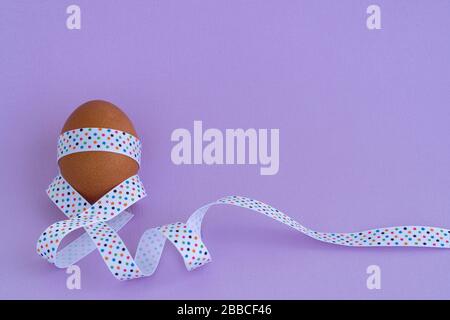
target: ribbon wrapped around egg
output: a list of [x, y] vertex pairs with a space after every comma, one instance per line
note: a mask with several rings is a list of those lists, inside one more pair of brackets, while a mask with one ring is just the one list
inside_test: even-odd
[[[201, 226], [203, 218], [211, 206], [225, 204], [247, 208], [265, 215], [294, 229], [314, 239], [332, 244], [358, 247], [407, 246], [439, 248], [450, 248], [450, 229], [422, 226], [403, 226], [380, 228], [350, 233], [332, 233], [318, 232], [305, 227], [280, 211], [262, 202], [241, 196], [228, 196], [206, 205], [195, 211], [185, 223], [179, 222], [146, 230], [140, 238], [135, 257], [132, 256], [117, 232], [133, 217], [129, 210], [132, 205], [146, 196], [145, 188], [137, 174], [141, 159], [141, 143], [131, 121], [119, 108], [107, 101], [89, 101], [77, 108], [69, 117], [64, 125], [58, 140], [57, 155], [60, 172], [47, 189], [48, 196], [68, 218], [50, 225], [40, 236], [37, 243], [37, 252], [49, 262], [60, 268], [65, 268], [75, 263], [93, 251], [97, 249], [111, 273], [119, 280], [128, 280], [152, 275], [158, 265], [166, 240], [170, 241], [178, 250], [188, 270], [193, 270], [211, 261], [211, 256], [201, 237]], [[83, 234], [60, 250], [59, 245], [66, 236], [78, 229], [85, 229]]]

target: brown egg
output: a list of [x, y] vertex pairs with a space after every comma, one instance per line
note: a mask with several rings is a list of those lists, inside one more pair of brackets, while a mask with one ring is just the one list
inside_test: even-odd
[[[75, 153], [65, 156], [59, 160], [59, 165], [62, 176], [87, 200], [92, 204], [113, 188], [126, 179], [134, 175], [138, 172], [139, 167], [136, 161], [124, 155], [116, 153], [97, 151]], [[111, 103], [100, 100], [95, 100], [84, 103], [80, 106], [69, 116], [62, 129], [61, 133], [75, 129], [88, 127], [101, 128], [110, 128], [126, 132], [138, 137], [134, 128], [130, 120], [123, 111]]]

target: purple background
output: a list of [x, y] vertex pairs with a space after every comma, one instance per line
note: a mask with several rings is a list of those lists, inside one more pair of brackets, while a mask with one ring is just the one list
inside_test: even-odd
[[[278, 223], [240, 208], [225, 206], [213, 208], [204, 225], [204, 239], [213, 256], [214, 262], [189, 274], [172, 245], [167, 246], [155, 276], [130, 282], [115, 281], [96, 252], [78, 263], [82, 271], [82, 290], [66, 290], [66, 272], [48, 264], [35, 253], [35, 243], [40, 232], [64, 215], [47, 199], [44, 190], [57, 172], [55, 160], [57, 134], [73, 108], [90, 99], [101, 98], [119, 105], [131, 117], [145, 145], [141, 176], [151, 196], [134, 207], [135, 217], [120, 233], [133, 252], [144, 229], [185, 219], [197, 208], [226, 194], [246, 195], [274, 205], [307, 226], [323, 231], [352, 231], [389, 225], [418, 224], [450, 227], [450, 40], [450, 1], [313, 1], [86, 1], [0, 1], [0, 90], [2, 151], [0, 159], [2, 218], [1, 235], [0, 298], [213, 298], [450, 298], [450, 256], [447, 250], [390, 248], [364, 249], [331, 246], [311, 240]], [[193, 120], [203, 120], [205, 128], [280, 128], [280, 172], [274, 176], [260, 176], [258, 166], [174, 166], [170, 159], [170, 133], [177, 128], [192, 128]], [[72, 31], [65, 29], [66, 7], [74, 2], [82, 8], [82, 30]], [[375, 2], [382, 8], [382, 30], [370, 31], [366, 28], [366, 7]], [[372, 263], [382, 267], [382, 290], [366, 289], [366, 267]]]

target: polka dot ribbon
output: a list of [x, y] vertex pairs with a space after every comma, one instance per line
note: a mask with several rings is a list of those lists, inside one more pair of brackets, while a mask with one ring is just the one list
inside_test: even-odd
[[141, 142], [137, 137], [125, 132], [108, 128], [80, 128], [65, 132], [59, 136], [57, 148], [58, 153], [57, 158], [58, 160], [63, 157], [70, 154], [81, 152], [98, 151], [111, 152], [125, 155], [135, 160], [140, 165], [141, 153]]
[[[91, 205], [59, 174], [47, 190], [48, 196], [68, 218], [50, 225], [41, 235], [37, 244], [37, 253], [59, 268], [65, 268], [75, 263], [93, 251], [97, 249], [112, 274], [119, 280], [128, 280], [152, 275], [157, 268], [166, 240], [170, 241], [181, 255], [188, 270], [193, 270], [211, 261], [211, 256], [201, 237], [201, 223], [210, 206], [226, 204], [246, 208], [278, 221], [316, 240], [337, 245], [360, 247], [407, 247], [450, 248], [450, 230], [441, 228], [422, 226], [404, 226], [381, 228], [349, 233], [330, 233], [318, 232], [305, 227], [282, 212], [269, 205], [256, 200], [240, 196], [227, 196], [197, 209], [189, 218], [186, 223], [178, 222], [146, 230], [139, 241], [135, 257], [133, 257], [117, 233], [133, 216], [127, 209], [146, 195], [144, 187], [137, 175], [130, 177], [110, 191], [95, 203]], [[69, 234], [79, 229], [84, 229], [85, 233], [58, 251], [61, 241]], [[136, 160], [127, 149], [116, 149], [120, 140], [116, 141], [111, 135], [109, 151], [124, 154]], [[140, 142], [133, 137], [135, 142], [139, 149], [135, 154], [140, 154]], [[62, 148], [73, 141], [63, 139]], [[100, 132], [108, 129], [97, 129], [92, 128], [91, 132]], [[113, 134], [123, 134], [114, 130]], [[65, 132], [62, 136], [69, 136]]]

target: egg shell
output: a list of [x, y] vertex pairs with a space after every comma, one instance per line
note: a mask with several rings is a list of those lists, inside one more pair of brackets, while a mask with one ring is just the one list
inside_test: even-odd
[[[89, 151], [71, 154], [63, 157], [58, 162], [62, 176], [90, 203], [94, 203], [109, 191], [129, 177], [134, 175], [138, 172], [139, 166], [135, 160], [124, 155], [110, 152], [96, 151]], [[61, 133], [75, 129], [91, 127], [96, 128], [110, 128], [126, 132], [138, 137], [131, 121], [123, 111], [116, 106], [109, 102], [100, 100], [94, 100], [85, 103], [78, 107], [69, 117], [66, 121], [62, 129]]]

